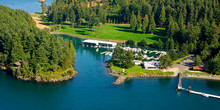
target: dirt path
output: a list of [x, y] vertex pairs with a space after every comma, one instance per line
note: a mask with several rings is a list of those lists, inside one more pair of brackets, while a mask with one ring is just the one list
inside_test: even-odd
[[36, 26], [41, 29], [47, 28], [48, 30], [49, 26], [43, 24], [43, 22], [41, 18], [36, 17], [32, 17], [35, 21], [36, 22]]

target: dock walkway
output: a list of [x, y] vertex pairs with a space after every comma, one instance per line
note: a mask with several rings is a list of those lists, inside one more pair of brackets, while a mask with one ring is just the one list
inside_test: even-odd
[[182, 87], [182, 82], [181, 73], [179, 73], [179, 80], [177, 88], [180, 92], [181, 90], [184, 91], [189, 92], [189, 93], [198, 95], [206, 97], [209, 97], [213, 98], [220, 99], [220, 96], [209, 94], [201, 92], [199, 92], [188, 89]]
[[199, 92], [187, 89], [186, 88], [178, 87], [178, 89], [184, 91], [188, 92], [192, 94], [200, 95], [205, 97], [209, 97], [213, 98], [220, 99], [220, 96], [209, 94], [201, 92]]

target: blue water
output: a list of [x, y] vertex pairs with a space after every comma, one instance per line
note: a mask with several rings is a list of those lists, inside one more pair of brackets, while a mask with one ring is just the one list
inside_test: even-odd
[[[60, 83], [52, 84], [42, 84], [31, 82], [26, 82], [18, 80], [4, 73], [0, 73], [0, 110], [22, 110], [30, 108], [33, 110], [46, 109], [50, 109], [59, 110], [63, 109], [80, 110], [143, 110], [151, 109], [158, 110], [164, 109], [175, 110], [178, 108], [180, 110], [196, 110], [194, 109], [203, 110], [210, 109], [215, 110], [219, 110], [220, 100], [217, 99], [207, 98], [182, 92], [180, 93], [176, 92], [177, 78], [171, 79], [167, 78], [163, 79], [152, 78], [148, 79], [136, 79], [127, 81], [126, 83], [118, 86], [113, 85], [112, 82], [116, 79], [109, 75], [104, 65], [104, 62], [111, 58], [107, 57], [96, 52], [96, 50], [92, 48], [87, 48], [80, 45], [81, 40], [67, 36], [60, 36], [66, 39], [70, 39], [74, 42], [76, 51], [76, 62], [75, 69], [79, 72], [73, 80]], [[194, 90], [220, 95], [220, 82], [216, 81], [203, 80], [199, 79], [183, 79], [183, 86], [187, 87], [187, 86], [191, 85]]]
[[[162, 110], [160, 109], [169, 110], [219, 110], [220, 100], [216, 99], [208, 98], [203, 97], [182, 92], [180, 93], [176, 92], [177, 80], [176, 78], [172, 79], [167, 78], [163, 79], [154, 78], [130, 80], [123, 84], [118, 86], [111, 84], [116, 79], [109, 75], [103, 63], [111, 58], [97, 53], [95, 49], [83, 47], [80, 44], [82, 40], [67, 36], [59, 36], [65, 39], [69, 39], [74, 42], [76, 53], [76, 61], [75, 68], [78, 73], [74, 79], [72, 80], [54, 84], [41, 84], [33, 82], [27, 82], [16, 79], [0, 71], [0, 110], [67, 110], [136, 110]], [[183, 79], [183, 86], [187, 88], [190, 84], [194, 90], [220, 95], [220, 82], [216, 81], [197, 79]], [[13, 7], [13, 4], [18, 4], [18, 8], [24, 7], [15, 2], [19, 2], [17, 0], [12, 3], [13, 0], [1, 0], [0, 4], [7, 3], [8, 6]], [[30, 6], [36, 3], [31, 0], [19, 0], [22, 1], [31, 1], [33, 2], [28, 2]], [[33, 11], [28, 9], [28, 12]], [[105, 51], [104, 49], [99, 51]]]
[[[41, 9], [41, 3], [37, 2], [40, 0], [0, 0], [0, 5], [3, 5], [11, 7], [9, 8], [17, 9], [21, 9], [27, 11], [29, 13], [42, 12]], [[46, 0], [46, 5], [50, 5], [53, 1], [54, 0]]]

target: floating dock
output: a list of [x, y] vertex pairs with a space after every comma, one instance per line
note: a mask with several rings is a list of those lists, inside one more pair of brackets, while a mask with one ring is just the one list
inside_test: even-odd
[[199, 92], [191, 90], [191, 86], [190, 89], [183, 88], [182, 86], [182, 82], [181, 73], [179, 73], [179, 82], [177, 88], [180, 92], [181, 90], [184, 91], [188, 92], [192, 94], [200, 95], [201, 96], [205, 97], [209, 98], [207, 97], [213, 98], [220, 99], [220, 96], [209, 94], [201, 92]]
[[204, 97], [209, 97], [213, 98], [220, 99], [220, 96], [209, 94], [201, 92], [199, 92], [187, 89], [186, 88], [178, 87], [178, 90], [180, 90], [188, 92], [192, 94], [200, 95]]

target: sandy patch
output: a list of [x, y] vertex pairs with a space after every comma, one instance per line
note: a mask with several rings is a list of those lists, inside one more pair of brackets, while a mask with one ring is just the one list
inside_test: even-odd
[[36, 22], [36, 26], [41, 29], [47, 28], [48, 30], [49, 28], [49, 26], [43, 24], [43, 22], [41, 18], [36, 17], [32, 17], [35, 21]]

